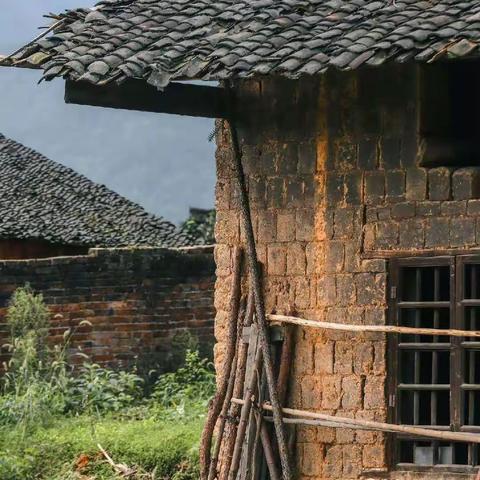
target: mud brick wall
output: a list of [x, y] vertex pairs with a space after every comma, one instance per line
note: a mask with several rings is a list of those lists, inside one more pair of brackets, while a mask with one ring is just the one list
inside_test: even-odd
[[[421, 169], [423, 147], [417, 132], [418, 107], [417, 103], [418, 73], [415, 67], [397, 66], [386, 69], [360, 71], [356, 73], [330, 73], [322, 78], [293, 81], [274, 79], [241, 82], [237, 85], [242, 109], [237, 122], [250, 197], [259, 258], [264, 265], [264, 286], [267, 313], [295, 314], [311, 319], [358, 324], [385, 324], [386, 320], [387, 258], [393, 254], [411, 255], [417, 252], [472, 248], [478, 243], [479, 193], [479, 169]], [[386, 337], [381, 334], [351, 334], [298, 328], [297, 333], [296, 356], [291, 375], [289, 406], [348, 417], [387, 421], [386, 378]], [[298, 429], [295, 457], [300, 479], [319, 480], [371, 478], [428, 478], [390, 473], [385, 435], [377, 433], [340, 429], [303, 427]], [[215, 349], [218, 370], [221, 375], [232, 263], [232, 246], [241, 242], [237, 192], [232, 177], [230, 140], [227, 129], [219, 123], [217, 158], [217, 280], [215, 302], [217, 313], [215, 334], [218, 342]]]
[[[174, 339], [187, 331], [196, 339], [203, 353], [208, 354], [212, 348], [215, 311], [213, 305], [213, 290], [215, 281], [213, 252], [209, 249], [172, 250], [153, 248], [136, 249], [92, 249], [89, 255], [36, 260], [0, 261], [0, 345], [5, 344], [8, 336], [5, 321], [6, 307], [13, 291], [29, 282], [34, 291], [42, 294], [52, 313], [51, 343], [62, 342], [63, 333], [68, 329], [75, 332], [69, 352], [73, 363], [81, 360], [76, 354], [79, 348], [95, 362], [109, 367], [128, 368], [135, 366], [140, 368], [169, 367], [176, 358]], [[78, 326], [83, 320], [87, 320], [91, 325]]]

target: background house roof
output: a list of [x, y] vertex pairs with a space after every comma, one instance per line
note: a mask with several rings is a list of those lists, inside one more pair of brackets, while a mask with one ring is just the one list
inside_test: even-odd
[[101, 185], [96, 184], [73, 170], [50, 160], [35, 151], [7, 138], [0, 134], [0, 239], [39, 239], [59, 244], [112, 247], [141, 245], [152, 246], [179, 247], [190, 243], [186, 236], [180, 233], [172, 223], [148, 213], [141, 207]]
[[43, 65], [46, 80], [58, 76], [95, 83], [124, 80], [128, 78], [144, 78], [158, 87], [165, 86], [172, 79], [220, 79], [276, 74], [292, 78], [324, 72], [329, 68], [354, 69], [363, 64], [379, 65], [389, 60], [403, 62], [413, 59], [417, 61], [431, 61], [444, 56], [461, 57], [476, 53], [480, 39], [480, 3], [476, 0], [348, 0], [104, 0], [94, 9], [81, 9], [67, 12], [58, 17], [61, 21], [52, 35], [29, 46], [14, 60], [30, 66]]

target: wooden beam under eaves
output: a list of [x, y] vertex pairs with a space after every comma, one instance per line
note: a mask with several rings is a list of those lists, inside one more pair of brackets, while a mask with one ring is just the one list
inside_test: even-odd
[[162, 91], [142, 80], [128, 80], [121, 84], [113, 83], [101, 86], [94, 85], [87, 82], [67, 80], [65, 90], [65, 102], [71, 104], [85, 105], [119, 109], [134, 110], [149, 112], [173, 114], [210, 118], [227, 118], [227, 107], [226, 96], [224, 88], [180, 83], [172, 83]]

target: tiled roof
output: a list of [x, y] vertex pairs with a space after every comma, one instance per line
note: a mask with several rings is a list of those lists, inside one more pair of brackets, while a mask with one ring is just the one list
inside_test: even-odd
[[56, 27], [53, 35], [31, 45], [15, 59], [30, 65], [42, 65], [47, 79], [59, 76], [96, 83], [106, 83], [113, 80], [120, 81], [131, 77], [147, 79], [150, 83], [162, 87], [172, 79], [220, 79], [277, 74], [292, 78], [322, 73], [329, 68], [354, 69], [363, 64], [377, 66], [389, 60], [404, 62], [412, 59], [424, 62], [447, 56], [460, 57], [477, 53], [480, 37], [480, 2], [476, 0], [261, 0], [105, 0], [93, 9], [73, 10], [61, 15], [62, 24]]
[[85, 177], [0, 134], [0, 239], [39, 239], [61, 244], [109, 247], [132, 246], [159, 246], [172, 247], [183, 246], [189, 243], [177, 230], [173, 224], [146, 212], [143, 208], [108, 189], [104, 186], [96, 184]]

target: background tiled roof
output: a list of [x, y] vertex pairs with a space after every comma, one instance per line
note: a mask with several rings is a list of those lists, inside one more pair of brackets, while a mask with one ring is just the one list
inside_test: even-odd
[[61, 244], [110, 247], [131, 246], [159, 246], [172, 247], [183, 246], [189, 243], [185, 236], [179, 233], [175, 226], [161, 218], [149, 214], [141, 207], [101, 185], [96, 184], [85, 177], [0, 134], [0, 239], [39, 239]]
[[42, 65], [47, 79], [60, 76], [97, 83], [120, 81], [130, 77], [144, 78], [161, 88], [174, 78], [220, 79], [258, 75], [278, 74], [293, 78], [306, 74], [318, 74], [330, 68], [353, 69], [363, 64], [379, 65], [390, 59], [402, 62], [410, 60], [429, 61], [445, 56], [458, 57], [475, 54], [480, 40], [480, 2], [476, 0], [260, 0], [105, 0], [94, 9], [79, 9], [62, 14], [63, 23], [56, 28], [53, 35], [30, 46], [15, 59], [30, 65]]

